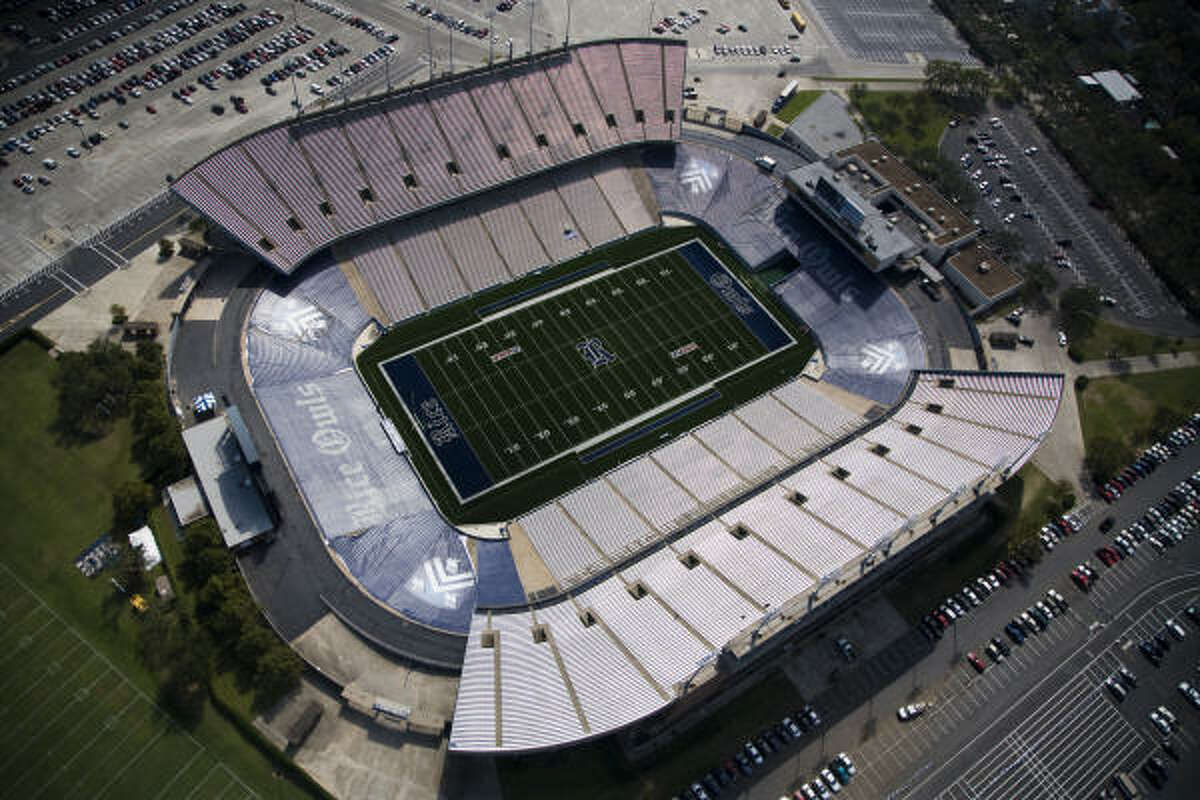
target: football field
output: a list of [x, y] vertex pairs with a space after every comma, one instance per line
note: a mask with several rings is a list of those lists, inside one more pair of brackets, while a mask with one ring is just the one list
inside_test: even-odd
[[219, 798], [237, 800], [258, 796], [193, 737], [169, 719], [159, 707], [20, 582], [5, 566], [0, 568], [0, 798], [173, 798]]
[[472, 325], [380, 363], [381, 369], [460, 499], [465, 500], [572, 451], [581, 452], [670, 409], [710, 396], [716, 383], [795, 343], [791, 336], [701, 241], [693, 240], [614, 269], [593, 263], [580, 278], [527, 297], [517, 297]]

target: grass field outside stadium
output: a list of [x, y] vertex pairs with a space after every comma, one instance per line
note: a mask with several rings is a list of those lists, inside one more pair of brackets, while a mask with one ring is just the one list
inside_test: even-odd
[[459, 523], [509, 518], [797, 375], [814, 349], [804, 329], [716, 238], [696, 226], [649, 231], [391, 329], [359, 358], [359, 370], [383, 410], [400, 428], [414, 463], [446, 514]]

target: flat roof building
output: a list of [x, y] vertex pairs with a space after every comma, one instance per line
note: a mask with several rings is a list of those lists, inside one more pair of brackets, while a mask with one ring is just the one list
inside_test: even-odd
[[1011, 296], [1018, 291], [1023, 281], [1019, 274], [993, 251], [978, 242], [972, 242], [946, 259], [942, 266], [943, 275], [960, 291], [974, 314], [982, 311]]
[[274, 522], [262, 496], [252, 467], [258, 463], [258, 456], [236, 407], [230, 407], [222, 414], [184, 430], [183, 437], [202, 490], [227, 546], [232, 549], [246, 546], [274, 527]]

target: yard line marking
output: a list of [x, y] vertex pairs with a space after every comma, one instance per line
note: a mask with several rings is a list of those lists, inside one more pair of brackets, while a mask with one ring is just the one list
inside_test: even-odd
[[172, 777], [162, 788], [153, 800], [159, 800], [167, 791], [192, 765], [204, 752], [198, 749], [192, 756]]
[[[102, 724], [96, 733], [84, 744], [78, 747], [71, 757], [56, 768], [60, 772], [65, 772], [70, 765], [93, 745], [97, 739], [110, 733], [110, 729]], [[134, 695], [126, 705], [114, 715], [109, 715], [119, 718], [123, 716], [130, 706], [136, 703], [140, 698]], [[33, 796], [34, 799], [49, 787], [50, 782], [46, 780]], [[78, 728], [77, 725], [68, 735]]]

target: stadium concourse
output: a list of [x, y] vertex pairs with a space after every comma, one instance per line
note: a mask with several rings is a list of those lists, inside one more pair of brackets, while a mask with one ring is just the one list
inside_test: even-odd
[[[1054, 422], [1063, 388], [1062, 376], [925, 370], [925, 337], [904, 303], [791, 202], [775, 177], [712, 141], [682, 141], [683, 45], [633, 40], [583, 45], [274, 127], [219, 152], [183, 177], [175, 189], [281, 274], [262, 289], [245, 314], [243, 373], [328, 553], [369, 604], [442, 639], [463, 658], [450, 747], [459, 752], [518, 752], [558, 747], [610, 732], [651, 716], [800, 620], [818, 620], [830, 601], [1004, 479], [1030, 458]], [[382, 417], [354, 367], [355, 348], [374, 331], [670, 220], [687, 218], [715, 232], [748, 266], [789, 265], [774, 293], [811, 329], [828, 367], [820, 381], [801, 375], [629, 462], [491, 529], [459, 529], [444, 520], [417, 476], [394, 427]], [[399, 636], [373, 642], [417, 663], [426, 660], [422, 646]], [[349, 587], [336, 602], [354, 602]]]

